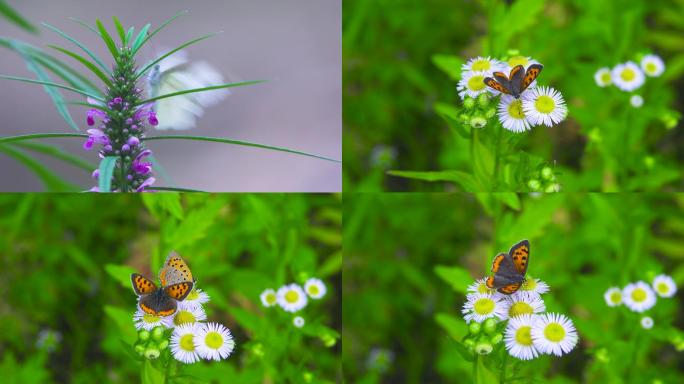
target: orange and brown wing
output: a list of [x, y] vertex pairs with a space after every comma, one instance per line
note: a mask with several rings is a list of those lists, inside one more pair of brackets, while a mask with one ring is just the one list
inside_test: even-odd
[[139, 274], [135, 273], [131, 275], [132, 286], [136, 294], [140, 296], [140, 295], [149, 294], [158, 289], [155, 283]]
[[490, 289], [494, 289], [494, 276], [489, 276], [486, 281], [486, 286]]
[[518, 65], [511, 69], [508, 79], [512, 80], [519, 72], [524, 71], [524, 67], [522, 65]]
[[522, 283], [513, 283], [502, 287], [498, 289], [498, 292], [509, 295], [515, 293], [520, 287]]
[[528, 67], [521, 85], [521, 92], [525, 90], [538, 76], [543, 69], [543, 65], [539, 64], [533, 64]]
[[493, 261], [492, 264], [491, 272], [496, 273], [499, 271], [501, 264], [503, 261], [505, 257], [505, 254], [501, 253], [497, 255]]
[[522, 240], [511, 248], [509, 252], [513, 260], [516, 270], [523, 276], [525, 275], [527, 267], [529, 262], [530, 246], [528, 240]]
[[175, 284], [165, 287], [164, 289], [167, 295], [174, 299], [180, 301], [184, 300], [193, 288], [193, 283], [189, 282], [184, 282], [182, 283]]
[[489, 87], [502, 93], [509, 94], [511, 94], [510, 90], [504, 86], [499, 82], [493, 78], [489, 77], [488, 77], [484, 79], [484, 81], [485, 85], [489, 86]]

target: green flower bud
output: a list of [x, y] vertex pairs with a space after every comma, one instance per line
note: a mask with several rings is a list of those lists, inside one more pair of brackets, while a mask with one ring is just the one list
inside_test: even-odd
[[465, 124], [468, 124], [470, 119], [469, 115], [465, 113], [461, 113], [459, 116], [460, 121]]
[[313, 374], [312, 376], [311, 372], [304, 372], [303, 374], [303, 378], [306, 383], [308, 383], [312, 382], [313, 378]]
[[559, 192], [560, 190], [560, 185], [556, 183], [555, 183], [546, 187], [544, 191], [546, 193], [552, 193]]
[[464, 341], [464, 345], [470, 350], [474, 350], [475, 344], [475, 340], [473, 339], [467, 339]]
[[149, 347], [145, 349], [144, 354], [145, 358], [150, 360], [157, 359], [160, 355], [160, 350], [154, 347]]
[[474, 321], [469, 324], [469, 333], [473, 335], [477, 335], [481, 330], [482, 327], [481, 324]]
[[324, 334], [321, 338], [325, 346], [329, 348], [334, 346], [336, 343], [336, 339], [330, 335], [328, 334]]
[[480, 107], [485, 108], [489, 106], [489, 103], [491, 98], [489, 92], [485, 92], [485, 93], [480, 94], [477, 99], [477, 101]]
[[475, 352], [479, 354], [480, 355], [486, 355], [492, 352], [493, 348], [492, 344], [491, 344], [487, 341], [482, 341], [482, 340], [477, 342], [474, 348]]
[[476, 128], [482, 128], [486, 126], [487, 122], [487, 120], [481, 116], [477, 115], [470, 119], [470, 123], [471, 127]]
[[655, 163], [655, 159], [651, 156], [646, 156], [644, 159], [644, 164], [648, 169], [652, 169], [654, 167]]
[[541, 171], [541, 175], [543, 179], [547, 180], [551, 180], [555, 177], [553, 171], [550, 167], [544, 167]]
[[528, 187], [533, 191], [538, 191], [541, 189], [541, 185], [540, 181], [535, 179], [532, 179], [528, 181]]
[[464, 107], [467, 109], [471, 109], [475, 106], [476, 100], [470, 97], [466, 97], [463, 102]]
[[497, 333], [490, 338], [490, 342], [494, 345], [498, 344], [499, 343], [503, 340], [503, 334], [499, 333]]
[[496, 332], [497, 320], [494, 318], [487, 318], [483, 323], [483, 328], [486, 334], [492, 335]]
[[491, 118], [496, 115], [496, 108], [492, 107], [492, 108], [487, 109], [485, 113], [485, 117], [488, 119]]
[[159, 342], [159, 349], [162, 350], [167, 349], [169, 345], [169, 341], [165, 339]]
[[138, 339], [141, 341], [147, 341], [150, 337], [150, 332], [146, 330], [143, 329], [138, 332]]
[[153, 339], [159, 341], [163, 339], [164, 337], [164, 327], [158, 326], [153, 329], [151, 335]]
[[602, 363], [609, 363], [610, 361], [610, 356], [606, 348], [599, 348], [595, 353], [596, 360]]
[[263, 357], [264, 356], [263, 345], [264, 344], [258, 343], [252, 346], [252, 352], [255, 356], [259, 357]]
[[142, 357], [144, 353], [145, 349], [145, 346], [142, 344], [136, 344], [134, 348], [135, 352], [139, 354], [138, 355]]

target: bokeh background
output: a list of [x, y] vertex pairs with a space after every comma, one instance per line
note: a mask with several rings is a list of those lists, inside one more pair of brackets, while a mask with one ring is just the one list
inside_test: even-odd
[[[546, 65], [539, 81], [560, 90], [568, 104], [569, 117], [563, 124], [550, 128], [538, 127], [524, 134], [510, 135], [505, 148], [525, 152], [536, 161], [545, 161], [559, 174], [562, 191], [642, 190], [683, 190], [681, 169], [684, 162], [684, 126], [670, 119], [684, 111], [684, 52], [684, 20], [684, 3], [680, 0], [514, 0], [430, 0], [426, 1], [356, 0], [345, 2], [343, 13], [344, 119], [344, 190], [439, 191], [460, 189], [455, 183], [417, 181], [386, 175], [389, 170], [420, 171], [457, 170], [469, 172], [473, 167], [468, 154], [468, 141], [454, 134], [452, 124], [436, 112], [437, 104], [455, 107], [461, 104], [456, 88], [461, 62], [478, 55], [501, 57], [513, 49]], [[662, 77], [648, 80], [639, 93], [645, 98], [644, 106], [639, 110], [629, 107], [629, 93], [598, 87], [592, 78], [599, 67], [612, 67], [649, 50], [663, 57], [667, 68]], [[489, 125], [483, 129], [483, 135], [493, 128]]]
[[[290, 148], [341, 160], [341, 1], [294, 0], [285, 2], [276, 0], [254, 1], [237, 0], [177, 1], [156, 0], [148, 1], [60, 0], [47, 2], [31, 0], [7, 2], [35, 25], [45, 22], [54, 25], [82, 42], [101, 57], [110, 56], [100, 38], [68, 18], [73, 17], [92, 23], [99, 17], [113, 31], [111, 16], [117, 15], [125, 25], [135, 25], [137, 30], [149, 22], [155, 27], [181, 10], [189, 9], [189, 14], [179, 19], [155, 37], [150, 46], [142, 50], [141, 59], [148, 60], [156, 53], [153, 48], [174, 47], [193, 38], [216, 31], [224, 33], [187, 49], [191, 60], [205, 60], [219, 70], [226, 80], [269, 80], [264, 84], [233, 89], [233, 94], [216, 106], [208, 108], [191, 134], [222, 137]], [[171, 178], [158, 183], [210, 191], [246, 191], [336, 192], [341, 190], [341, 164], [294, 155], [238, 146], [200, 142], [165, 141], [153, 144], [154, 153]], [[3, 136], [43, 132], [66, 132], [72, 130], [61, 118], [41, 86], [3, 80], [0, 86], [0, 124]], [[0, 191], [41, 191], [42, 187], [38, 179], [13, 159], [0, 153]], [[30, 34], [0, 18], [0, 36], [17, 38], [40, 47], [53, 43], [72, 49], [72, 44], [42, 26], [39, 35]], [[18, 55], [3, 48], [0, 74], [35, 78]], [[51, 168], [78, 185], [92, 185], [88, 173], [48, 159]], [[81, 155], [95, 164], [98, 160], [95, 152], [84, 153], [80, 140], [63, 140], [53, 141], [69, 152]], [[70, 108], [75, 121], [85, 127], [85, 108]], [[64, 56], [64, 61], [80, 69], [80, 64]]]
[[[563, 313], [571, 318], [578, 330], [580, 343], [572, 352], [560, 358], [545, 356], [509, 369], [523, 383], [676, 383], [684, 381], [684, 314], [682, 307], [684, 276], [684, 194], [552, 194], [517, 197], [513, 194], [456, 194], [357, 194], [345, 197], [343, 292], [343, 366], [347, 381], [357, 383], [472, 383], [473, 363], [467, 362], [457, 350], [455, 340], [460, 340], [468, 333], [461, 313], [467, 285], [489, 274], [494, 255], [508, 250], [512, 244], [526, 238], [531, 244], [530, 262], [527, 274], [550, 284], [550, 292], [542, 296], [549, 312]], [[675, 297], [668, 299], [659, 298], [655, 307], [645, 313], [654, 318], [655, 326], [649, 332], [640, 328], [638, 315], [623, 308], [609, 308], [602, 297], [607, 288], [641, 280], [649, 282], [658, 272], [672, 275], [680, 289]]]
[[[341, 200], [339, 195], [321, 194], [216, 195], [202, 194], [159, 194], [103, 196], [79, 195], [5, 194], [0, 197], [0, 261], [4, 267], [0, 269], [0, 325], [0, 368], [3, 383], [140, 383], [141, 366], [127, 350], [137, 338], [132, 318], [136, 304], [136, 297], [130, 284], [131, 270], [155, 278], [169, 250], [176, 249], [188, 262], [198, 286], [210, 295], [211, 301], [205, 305], [209, 321], [221, 322], [232, 331], [237, 344], [234, 355], [220, 362], [202, 362], [184, 367], [181, 373], [188, 376], [172, 381], [179, 383], [303, 383], [306, 375], [311, 383], [332, 383], [340, 378], [341, 280]], [[329, 291], [323, 299], [311, 302], [299, 313], [308, 323], [301, 330], [292, 326], [292, 317], [277, 308], [264, 308], [258, 296], [263, 290], [294, 282], [302, 283], [308, 277], [320, 277]], [[335, 344], [327, 347], [322, 334], [337, 340]]]

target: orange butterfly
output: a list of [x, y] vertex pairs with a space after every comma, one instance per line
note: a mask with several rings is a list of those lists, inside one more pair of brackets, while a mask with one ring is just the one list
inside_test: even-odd
[[484, 79], [484, 83], [488, 86], [502, 93], [508, 94], [518, 98], [538, 76], [544, 67], [540, 64], [531, 64], [526, 71], [522, 65], [517, 65], [510, 71], [510, 75], [508, 77], [502, 72], [494, 72], [493, 74], [494, 78], [488, 77]]
[[135, 273], [130, 276], [134, 291], [140, 297], [139, 306], [144, 312], [157, 316], [168, 316], [176, 312], [178, 301], [183, 301], [192, 290], [194, 284], [194, 280], [187, 264], [178, 254], [172, 251], [167, 258], [164, 266], [160, 272], [161, 289], [152, 281], [139, 274]]
[[508, 253], [501, 253], [496, 256], [493, 262], [491, 271], [494, 273], [486, 279], [486, 286], [491, 289], [496, 289], [501, 293], [509, 295], [517, 291], [525, 280], [525, 276], [529, 260], [530, 245], [528, 240], [523, 240], [512, 246]]

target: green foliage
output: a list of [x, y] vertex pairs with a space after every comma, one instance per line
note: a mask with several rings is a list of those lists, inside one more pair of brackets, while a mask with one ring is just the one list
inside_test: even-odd
[[[3, 301], [8, 311], [0, 311], [0, 321], [4, 329], [0, 337], [3, 353], [0, 363], [4, 382], [16, 383], [85, 382], [139, 382], [144, 375], [149, 382], [158, 382], [160, 374], [174, 383], [238, 382], [243, 383], [303, 383], [306, 376], [313, 383], [332, 383], [340, 380], [339, 355], [341, 263], [329, 260], [339, 260], [341, 249], [340, 237], [320, 236], [315, 233], [340, 231], [341, 202], [339, 196], [279, 194], [264, 195], [149, 194], [142, 195], [5, 195], [0, 197], [0, 251], [4, 265], [0, 275], [4, 282]], [[231, 329], [238, 346], [230, 359], [219, 362], [203, 362], [188, 366], [178, 363], [176, 373], [159, 372], [156, 364], [143, 364], [131, 347], [138, 337], [132, 321], [136, 301], [129, 275], [134, 271], [154, 278], [170, 248], [175, 249], [187, 260], [200, 287], [209, 293], [211, 301], [205, 305], [209, 319], [223, 323]], [[303, 329], [292, 326], [292, 316], [277, 308], [264, 308], [258, 296], [263, 290], [314, 276], [323, 278], [328, 288], [328, 295], [297, 313], [307, 320]], [[63, 338], [52, 351], [43, 350], [36, 341], [42, 330], [55, 330]], [[327, 270], [327, 277], [317, 275], [321, 269]]]

